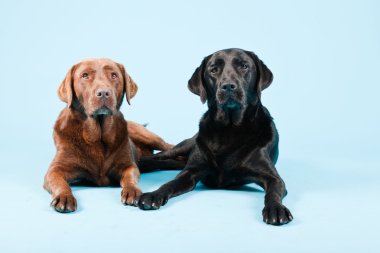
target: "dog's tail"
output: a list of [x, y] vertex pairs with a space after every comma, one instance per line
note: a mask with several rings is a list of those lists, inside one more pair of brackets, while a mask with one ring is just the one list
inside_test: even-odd
[[185, 166], [186, 165], [186, 161], [174, 160], [175, 159], [158, 160], [153, 158], [147, 157], [143, 157], [138, 161], [138, 165], [140, 172], [144, 173], [162, 170], [182, 170]]

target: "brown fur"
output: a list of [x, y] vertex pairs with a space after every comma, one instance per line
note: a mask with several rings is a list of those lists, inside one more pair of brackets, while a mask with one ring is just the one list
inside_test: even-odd
[[[122, 104], [124, 93], [128, 102], [136, 94], [138, 87], [125, 70], [123, 66], [108, 59], [89, 59], [73, 66], [64, 79], [58, 90], [58, 94], [62, 101], [66, 102], [68, 106], [60, 114], [54, 126], [54, 139], [57, 151], [45, 177], [44, 188], [52, 194], [53, 200], [51, 204], [58, 212], [71, 212], [76, 210], [77, 204], [69, 185], [72, 183], [85, 181], [98, 186], [120, 185], [122, 187], [121, 200], [125, 205], [136, 205], [141, 192], [138, 186], [140, 172], [136, 164], [140, 156], [152, 154], [154, 150], [166, 150], [172, 147], [158, 136], [148, 130], [143, 126], [134, 122], [124, 120], [123, 116], [119, 109]], [[105, 112], [99, 109], [106, 108]]]

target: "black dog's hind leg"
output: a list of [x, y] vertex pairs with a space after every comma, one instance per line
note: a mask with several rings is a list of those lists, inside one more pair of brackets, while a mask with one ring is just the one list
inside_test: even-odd
[[196, 135], [192, 138], [186, 139], [170, 149], [150, 156], [144, 156], [139, 159], [138, 164], [139, 168], [142, 173], [160, 170], [162, 169], [167, 170], [174, 170], [183, 169], [186, 165], [189, 154], [195, 145], [195, 141]]
[[162, 160], [171, 159], [175, 159], [181, 156], [186, 157], [188, 157], [190, 152], [194, 148], [197, 135], [193, 137], [185, 140], [181, 142], [172, 148], [168, 150], [160, 152], [152, 156], [143, 157], [142, 160], [149, 159]]

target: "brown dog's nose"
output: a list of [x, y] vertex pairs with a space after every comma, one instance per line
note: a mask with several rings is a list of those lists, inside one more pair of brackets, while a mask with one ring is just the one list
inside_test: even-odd
[[221, 90], [228, 91], [232, 91], [236, 89], [237, 87], [237, 85], [235, 84], [229, 83], [225, 83], [227, 84], [222, 84], [221, 88], [223, 89]]
[[107, 98], [111, 95], [111, 91], [108, 89], [98, 89], [97, 91], [96, 89], [95, 95], [96, 93], [96, 97], [101, 98]]

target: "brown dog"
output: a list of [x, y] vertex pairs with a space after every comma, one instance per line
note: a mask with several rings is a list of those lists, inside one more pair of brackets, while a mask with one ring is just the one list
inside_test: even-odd
[[58, 94], [61, 100], [67, 103], [67, 107], [60, 114], [54, 126], [54, 139], [57, 151], [45, 177], [44, 188], [53, 195], [51, 205], [57, 212], [71, 212], [76, 210], [77, 203], [68, 184], [83, 181], [99, 186], [119, 185], [122, 187], [121, 202], [127, 205], [136, 205], [141, 192], [137, 185], [140, 173], [136, 163], [142, 155], [151, 155], [154, 150], [166, 150], [172, 147], [158, 136], [148, 130], [143, 126], [133, 122], [125, 121], [122, 114], [119, 110], [125, 93], [128, 104], [139, 88], [127, 73], [122, 65], [107, 59], [88, 59], [74, 65], [68, 73], [58, 89]]

